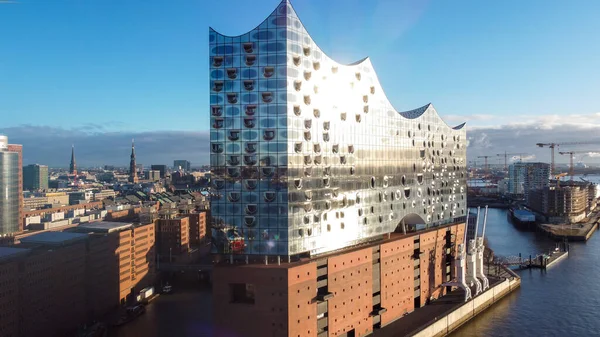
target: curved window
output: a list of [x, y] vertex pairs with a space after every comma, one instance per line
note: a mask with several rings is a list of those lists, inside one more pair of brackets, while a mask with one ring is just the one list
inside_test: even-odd
[[418, 188], [417, 191], [417, 197], [420, 197], [418, 198], [422, 197], [422, 192], [421, 188]]
[[256, 156], [254, 155], [245, 155], [244, 157], [244, 161], [246, 165], [255, 165], [257, 162]]
[[238, 102], [238, 97], [237, 93], [227, 93], [227, 99], [229, 103], [234, 104]]
[[320, 62], [316, 61], [313, 61], [313, 69], [315, 70], [319, 70], [320, 68]]
[[306, 212], [308, 212], [312, 211], [312, 207], [313, 208], [311, 203], [305, 203], [303, 207]]
[[335, 74], [338, 72], [338, 68], [337, 66], [333, 66], [331, 69], [332, 73]]
[[304, 76], [305, 80], [308, 80], [306, 81], [310, 80], [311, 76], [311, 72], [309, 71], [304, 71]]
[[247, 105], [245, 109], [246, 116], [247, 115], [253, 116], [256, 112], [257, 106], [255, 105]]
[[272, 102], [274, 98], [273, 93], [269, 92], [263, 92], [261, 93], [263, 102], [267, 103], [271, 103]]
[[294, 145], [294, 149], [296, 153], [300, 153], [302, 152], [303, 144], [302, 142], [296, 142]]
[[411, 190], [410, 188], [405, 188], [404, 191], [404, 195], [406, 199], [410, 198]]
[[328, 120], [327, 122], [323, 122], [323, 129], [325, 130], [329, 130], [330, 128], [330, 123]]
[[368, 95], [363, 95], [363, 101], [364, 103], [368, 103]]
[[311, 99], [309, 95], [305, 95], [304, 98], [304, 102], [306, 105], [310, 105], [311, 103]]
[[313, 146], [313, 151], [316, 153], [320, 153], [321, 151], [321, 145], [318, 143], [314, 143]]
[[305, 119], [304, 122], [304, 126], [306, 129], [310, 129], [312, 126], [312, 120], [310, 119]]
[[272, 167], [263, 167], [261, 168], [263, 176], [268, 177], [272, 177], [274, 175], [275, 169]]
[[367, 105], [365, 105], [363, 109], [364, 114], [365, 113], [369, 113], [369, 106]]
[[418, 184], [423, 184], [423, 174], [417, 174], [417, 180]]
[[248, 91], [252, 91], [254, 88], [254, 81], [252, 80], [244, 80], [243, 85], [244, 85], [244, 89]]
[[239, 201], [241, 197], [241, 193], [239, 192], [229, 192], [228, 195], [228, 200], [231, 202], [237, 202]]
[[224, 119], [222, 118], [215, 118], [213, 124], [213, 128], [219, 129], [223, 127], [224, 123]]
[[229, 130], [228, 136], [229, 140], [234, 141], [235, 141], [239, 140], [240, 132], [240, 130]]
[[329, 176], [331, 173], [331, 168], [332, 167], [328, 166], [324, 168], [323, 171], [323, 175], [325, 176]]
[[245, 216], [244, 218], [244, 222], [247, 227], [254, 227], [256, 224], [256, 220], [254, 216]]
[[266, 78], [269, 78], [273, 76], [275, 69], [274, 71], [274, 67], [265, 67], [263, 72], [263, 76]]
[[224, 85], [223, 81], [213, 81], [213, 86], [212, 90], [216, 92], [218, 92], [222, 91]]
[[376, 186], [376, 179], [375, 177], [371, 177], [370, 180], [370, 186], [371, 188], [375, 188]]
[[312, 175], [312, 167], [305, 167], [304, 170], [304, 176], [309, 177]]
[[294, 113], [296, 116], [300, 116], [301, 115], [301, 111], [300, 106], [296, 105], [294, 105], [293, 109]]
[[354, 166], [351, 166], [350, 169], [350, 175], [354, 175], [356, 171], [356, 170]]
[[375, 94], [375, 87], [373, 86], [370, 87], [370, 92], [371, 94]]
[[361, 79], [361, 73], [359, 72], [358, 71], [355, 75], [356, 79], [360, 81]]
[[264, 200], [267, 202], [271, 202], [275, 201], [276, 197], [276, 192], [270, 191], [266, 191], [268, 192], [264, 192]]
[[320, 155], [318, 155], [314, 157], [314, 164], [316, 165], [320, 165], [322, 162], [322, 156]]
[[247, 55], [245, 58], [245, 62], [247, 66], [251, 66], [255, 64], [256, 60], [256, 56], [254, 55]]
[[216, 179], [214, 180], [213, 181], [213, 186], [218, 190], [220, 190], [224, 188], [225, 186], [225, 181], [221, 179]]
[[304, 196], [305, 196], [305, 200], [308, 201], [312, 201], [313, 196], [312, 191], [305, 191]]
[[232, 79], [236, 79], [237, 77], [237, 68], [228, 68], [226, 71], [228, 78]]
[[355, 118], [356, 122], [360, 123], [361, 121], [361, 116], [360, 114], [356, 114]]
[[325, 209], [327, 210], [331, 210], [332, 207], [331, 202], [332, 201], [326, 200], [325, 203]]
[[294, 81], [294, 88], [296, 91], [300, 91], [302, 86], [302, 82], [303, 81], [298, 80]]
[[252, 42], [245, 42], [247, 43], [243, 43], [243, 48], [246, 53], [252, 53], [254, 47]]
[[312, 159], [310, 155], [305, 155], [304, 158], [304, 164], [307, 165], [311, 165], [312, 163]]
[[214, 116], [222, 116], [222, 107], [220, 106], [211, 106], [211, 115]]
[[346, 112], [342, 112], [340, 115], [340, 119], [343, 121], [347, 120], [346, 119], [346, 115], [347, 116]]
[[341, 155], [340, 158], [340, 164], [346, 164], [347, 160], [346, 162], [346, 157], [345, 155]]
[[245, 151], [248, 153], [255, 153], [257, 149], [257, 143], [253, 142], [248, 142], [250, 143], [246, 143], [245, 147]]
[[211, 143], [211, 151], [214, 153], [223, 153], [224, 149], [224, 147], [222, 143]]
[[274, 139], [275, 137], [275, 130], [266, 129], [268, 130], [264, 130], [263, 135], [263, 139], [269, 141]]
[[245, 208], [245, 213], [248, 214], [256, 214], [258, 210], [258, 208], [256, 204], [247, 204]]
[[240, 176], [240, 171], [239, 167], [228, 167], [227, 170], [228, 175], [231, 177], [236, 178]]
[[295, 66], [299, 66], [301, 61], [301, 60], [300, 56], [293, 56], [293, 62]]
[[297, 189], [301, 189], [302, 187], [302, 179], [298, 178], [294, 179], [294, 185]]
[[314, 85], [313, 90], [316, 95], [319, 91], [319, 87], [316, 85]]
[[229, 156], [229, 164], [232, 165], [239, 165], [240, 163], [240, 156], [236, 155], [233, 155]]
[[324, 178], [323, 179], [323, 186], [326, 187], [330, 187], [330, 178], [326, 177]]
[[303, 48], [303, 52], [305, 56], [309, 56], [311, 53], [310, 47], [308, 46], [304, 46]]
[[212, 63], [214, 67], [220, 67], [223, 63], [223, 57], [221, 56], [215, 56], [213, 57], [213, 61]]
[[317, 118], [319, 118], [321, 114], [320, 115], [320, 110], [318, 109], [313, 109], [313, 115]]
[[335, 154], [339, 153], [339, 144], [333, 144], [332, 147], [332, 152]]
[[247, 128], [254, 128], [256, 124], [255, 121], [256, 120], [252, 117], [246, 118], [244, 118], [244, 126]]
[[311, 139], [311, 132], [309, 131], [305, 131], [304, 134], [304, 138], [306, 141], [310, 141]]
[[252, 190], [256, 189], [257, 185], [258, 185], [258, 181], [255, 179], [248, 179], [243, 181], [245, 186], [248, 190]]

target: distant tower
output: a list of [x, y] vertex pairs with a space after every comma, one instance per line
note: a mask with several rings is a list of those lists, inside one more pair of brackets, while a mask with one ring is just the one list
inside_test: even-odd
[[135, 151], [134, 142], [132, 138], [132, 148], [130, 160], [130, 167], [129, 182], [134, 183], [138, 183], [137, 171], [136, 162]]
[[72, 151], [70, 164], [70, 168], [69, 170], [70, 174], [76, 175], [77, 173], [77, 168], [75, 158], [74, 149], [74, 145], [72, 145]]

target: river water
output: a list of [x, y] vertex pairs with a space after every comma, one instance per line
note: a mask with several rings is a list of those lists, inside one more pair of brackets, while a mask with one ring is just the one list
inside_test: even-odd
[[[569, 257], [544, 271], [535, 269], [518, 272], [522, 279], [521, 288], [512, 293], [453, 333], [451, 337], [468, 336], [600, 336], [600, 264], [598, 260], [600, 249], [600, 233], [595, 233], [587, 243], [572, 243]], [[209, 289], [196, 289], [192, 291], [182, 291], [166, 296], [162, 296], [148, 307], [147, 312], [143, 316], [111, 333], [112, 337], [158, 337], [162, 336], [187, 337], [210, 337], [211, 313], [211, 298]], [[490, 245], [497, 255], [509, 256], [521, 254], [525, 257], [554, 249], [555, 243], [540, 233], [520, 231], [508, 221], [506, 211], [497, 209], [489, 209], [486, 233]]]
[[[570, 243], [570, 256], [545, 270], [532, 269], [518, 272], [522, 279], [521, 288], [509, 295], [453, 333], [452, 337], [467, 336], [600, 336], [600, 277], [600, 265], [598, 260], [600, 249], [600, 233], [595, 233], [587, 243]], [[508, 256], [521, 254], [526, 257], [554, 248], [554, 242], [539, 233], [520, 231], [508, 221], [505, 210], [490, 209], [486, 234], [489, 244], [496, 254]]]

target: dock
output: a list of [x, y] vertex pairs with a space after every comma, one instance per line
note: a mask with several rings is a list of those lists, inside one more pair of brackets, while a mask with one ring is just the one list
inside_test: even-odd
[[538, 228], [552, 238], [561, 240], [576, 241], [587, 241], [599, 227], [600, 221], [600, 214], [597, 210], [589, 216], [586, 222], [582, 223], [554, 225], [555, 224], [539, 224]]
[[490, 288], [465, 303], [463, 289], [457, 289], [423, 307], [419, 308], [403, 317], [373, 332], [373, 337], [390, 337], [403, 336], [426, 337], [439, 337], [448, 335], [477, 315], [494, 304], [513, 291], [520, 287], [520, 277], [508, 268], [503, 268], [499, 274], [491, 275], [492, 268], [486, 268], [487, 276], [490, 281]]

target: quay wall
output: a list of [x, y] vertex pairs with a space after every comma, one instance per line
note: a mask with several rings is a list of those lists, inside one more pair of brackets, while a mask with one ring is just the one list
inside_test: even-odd
[[489, 307], [509, 293], [516, 289], [520, 286], [521, 281], [516, 274], [511, 278], [506, 280], [492, 287], [487, 291], [483, 293], [439, 319], [432, 324], [424, 328], [411, 336], [416, 337], [438, 337], [445, 336], [452, 332], [469, 320]]

